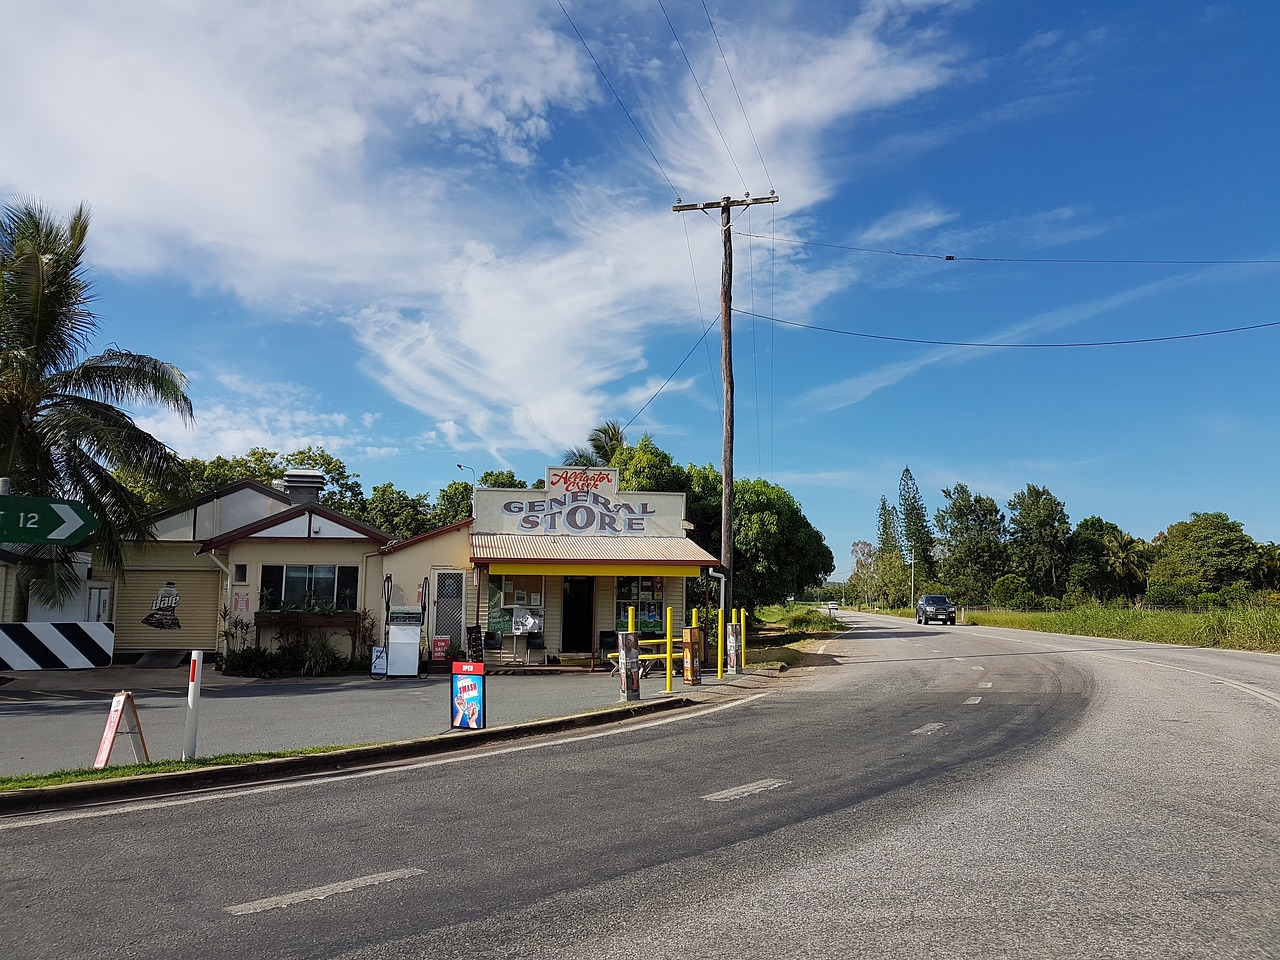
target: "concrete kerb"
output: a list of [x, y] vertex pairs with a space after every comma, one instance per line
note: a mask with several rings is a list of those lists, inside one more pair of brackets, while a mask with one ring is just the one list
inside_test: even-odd
[[245, 763], [0, 792], [0, 816], [123, 800], [150, 798], [177, 792], [233, 786], [335, 772], [345, 769], [433, 756], [507, 741], [600, 726], [645, 715], [696, 706], [700, 701], [686, 697], [669, 697], [581, 714], [473, 731], [455, 731], [430, 737]]

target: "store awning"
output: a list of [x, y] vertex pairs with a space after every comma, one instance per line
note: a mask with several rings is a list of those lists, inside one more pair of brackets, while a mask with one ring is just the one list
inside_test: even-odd
[[622, 576], [644, 574], [668, 576], [699, 576], [705, 568], [718, 566], [719, 561], [691, 540], [683, 537], [532, 535], [504, 534], [472, 534], [471, 539], [472, 563], [487, 564], [490, 574], [529, 574], [597, 576]]

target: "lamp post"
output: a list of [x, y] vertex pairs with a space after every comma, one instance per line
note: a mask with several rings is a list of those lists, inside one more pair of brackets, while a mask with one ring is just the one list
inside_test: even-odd
[[461, 463], [455, 464], [459, 470], [469, 470], [472, 474], [473, 480], [472, 485], [471, 508], [471, 516], [475, 517], [475, 509], [474, 492], [478, 484], [475, 468]]

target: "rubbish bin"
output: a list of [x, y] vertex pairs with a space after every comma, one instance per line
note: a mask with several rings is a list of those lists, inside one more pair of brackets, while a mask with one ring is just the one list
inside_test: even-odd
[[684, 627], [682, 636], [683, 658], [683, 677], [685, 685], [701, 685], [701, 677], [702, 629], [697, 627]]

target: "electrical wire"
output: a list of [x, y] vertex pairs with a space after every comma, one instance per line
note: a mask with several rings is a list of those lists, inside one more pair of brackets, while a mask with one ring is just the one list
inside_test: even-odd
[[[888, 336], [815, 325], [773, 317], [760, 317], [777, 323], [798, 328], [858, 338], [890, 342], [937, 346], [992, 348], [1072, 348], [1135, 345], [1179, 341], [1226, 335], [1280, 326], [1280, 321], [1275, 321], [1237, 327], [1170, 336], [1104, 341], [1064, 342], [1050, 343], [1012, 343], [952, 341]], [[736, 309], [732, 312], [746, 314], [749, 312]]]
[[737, 174], [742, 182], [744, 190], [749, 189], [717, 120], [689, 59], [684, 47], [666, 10], [662, 0], [658, 0], [658, 4], [664, 15], [687, 66], [694, 83], [701, 97], [729, 158]]
[[643, 133], [613, 85], [566, 9], [562, 0], [557, 0], [559, 6], [580, 42], [595, 65], [602, 78], [644, 145], [651, 158], [670, 187], [679, 203], [681, 195], [672, 182]]
[[742, 113], [745, 122], [763, 169], [767, 181], [771, 190], [775, 189], [768, 168], [748, 117], [746, 109], [741, 97], [714, 24], [705, 0], [702, 0], [702, 5], [722, 60]]
[[[930, 254], [861, 247], [775, 236], [758, 238], [774, 241], [906, 258], [962, 262], [1068, 264], [1100, 265], [1105, 264], [1128, 265], [1166, 265], [1181, 266], [1275, 264], [1280, 263], [1280, 259], [1165, 259], [1044, 258], [982, 257]], [[735, 231], [736, 235], [746, 237], [751, 235]]]
[[719, 318], [718, 314], [704, 329], [701, 335], [664, 382], [623, 427], [624, 431], [632, 425], [635, 421], [671, 381], [696, 349], [699, 344], [704, 341], [708, 333]]

